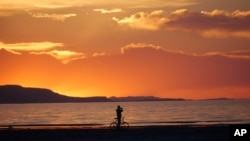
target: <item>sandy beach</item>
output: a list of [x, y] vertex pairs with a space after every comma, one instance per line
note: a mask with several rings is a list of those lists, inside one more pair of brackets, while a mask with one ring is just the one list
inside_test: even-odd
[[53, 128], [31, 129], [24, 128], [2, 129], [0, 131], [0, 137], [1, 141], [84, 141], [82, 140], [91, 141], [151, 141], [214, 141], [212, 140], [229, 141], [229, 125], [198, 125], [200, 126], [192, 125], [170, 125], [168, 126], [153, 126], [131, 127], [125, 130], [112, 130], [107, 127], [84, 127], [72, 128], [74, 127], [66, 128]]

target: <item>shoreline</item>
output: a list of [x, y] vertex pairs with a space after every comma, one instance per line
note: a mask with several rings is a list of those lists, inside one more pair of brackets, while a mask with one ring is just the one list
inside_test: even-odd
[[31, 129], [23, 128], [4, 129], [0, 130], [0, 135], [1, 141], [24, 141], [22, 140], [29, 141], [54, 141], [58, 140], [63, 141], [83, 141], [81, 140], [96, 141], [102, 140], [107, 141], [118, 141], [116, 140], [125, 141], [149, 141], [158, 140], [162, 141], [166, 140], [170, 141], [185, 140], [183, 141], [202, 140], [221, 140], [225, 141], [229, 140], [230, 129], [229, 125], [224, 124], [220, 125], [179, 125], [145, 126], [133, 126], [128, 129], [113, 130], [108, 127], [102, 126], [103, 127], [93, 126], [89, 126], [74, 128], [71, 127], [67, 128], [51, 128]]

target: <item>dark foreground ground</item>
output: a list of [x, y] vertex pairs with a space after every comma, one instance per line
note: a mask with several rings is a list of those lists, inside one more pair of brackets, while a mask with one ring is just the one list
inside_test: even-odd
[[135, 127], [131, 127], [125, 130], [112, 130], [108, 128], [75, 128], [39, 129], [0, 129], [0, 140], [3, 141], [212, 141], [216, 140], [221, 141], [229, 141], [229, 127], [226, 125], [217, 125], [195, 126], [191, 126], [184, 125], [180, 126], [157, 126]]

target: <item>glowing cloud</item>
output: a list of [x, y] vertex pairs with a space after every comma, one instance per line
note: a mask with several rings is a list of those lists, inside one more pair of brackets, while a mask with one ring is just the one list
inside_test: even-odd
[[130, 16], [131, 17], [126, 17], [120, 20], [115, 17], [113, 17], [113, 20], [117, 22], [117, 23], [122, 25], [126, 25], [132, 28], [139, 29], [156, 30], [160, 29], [161, 26], [163, 26], [163, 24], [167, 22], [167, 20], [164, 15], [164, 11], [160, 10], [158, 10], [150, 13], [140, 12], [139, 12], [135, 14]]
[[109, 13], [116, 13], [123, 12], [123, 10], [119, 8], [114, 8], [116, 9], [105, 10], [107, 9], [95, 9], [92, 11], [100, 12], [104, 14]]
[[16, 51], [14, 52], [23, 51], [41, 51], [48, 50], [59, 47], [61, 47], [64, 45], [61, 43], [45, 42], [38, 42], [22, 43], [18, 43], [8, 44], [0, 42], [0, 48], [7, 49], [5, 50], [12, 51]]
[[220, 10], [214, 10], [209, 12], [205, 11], [197, 12], [193, 12], [186, 9], [181, 9], [169, 13], [164, 14], [164, 11], [160, 10], [152, 11], [151, 13], [139, 12], [127, 17], [120, 19], [113, 17], [113, 20], [117, 22], [120, 25], [126, 26], [134, 29], [157, 30], [163, 29], [168, 30], [182, 30], [188, 32], [194, 32], [199, 34], [205, 37], [215, 37], [220, 38], [235, 37], [239, 37], [250, 38], [250, 11], [240, 11], [238, 10], [231, 12]]
[[150, 48], [157, 49], [161, 49], [161, 47], [153, 44], [141, 43], [132, 43], [130, 44], [125, 46], [121, 48], [121, 52], [123, 55], [126, 51], [127, 50], [137, 48]]
[[180, 9], [172, 12], [170, 13], [173, 15], [181, 15], [189, 12], [188, 11], [187, 9]]
[[61, 61], [66, 64], [67, 63], [71, 61], [80, 59], [85, 58], [84, 54], [82, 53], [66, 50], [55, 50], [55, 48], [62, 47], [63, 47], [63, 44], [61, 43], [43, 42], [39, 42], [23, 43], [7, 44], [0, 42], [0, 49], [4, 49], [14, 54], [21, 55], [21, 52], [28, 52], [31, 54], [37, 55], [41, 55], [44, 54], [49, 55]]
[[241, 18], [241, 17], [243, 18], [249, 16], [250, 16], [250, 11], [242, 11], [238, 10], [231, 12], [226, 11], [222, 10], [214, 9], [216, 10], [210, 11], [201, 11], [201, 14], [207, 15], [212, 17], [215, 16], [222, 16], [234, 18]]

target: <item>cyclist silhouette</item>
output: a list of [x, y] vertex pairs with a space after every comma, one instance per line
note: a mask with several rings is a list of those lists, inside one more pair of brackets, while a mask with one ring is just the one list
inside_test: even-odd
[[118, 126], [117, 124], [118, 128], [120, 128], [121, 123], [121, 119], [123, 110], [123, 108], [118, 105], [116, 110], [117, 116]]

